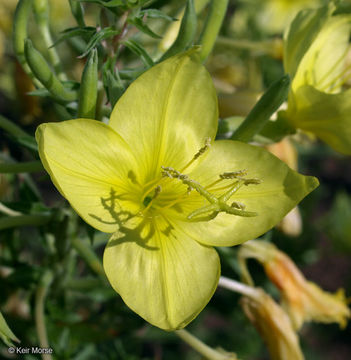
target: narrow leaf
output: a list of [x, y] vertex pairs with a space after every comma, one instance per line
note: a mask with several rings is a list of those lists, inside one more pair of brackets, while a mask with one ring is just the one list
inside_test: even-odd
[[129, 49], [137, 55], [140, 56], [141, 59], [145, 65], [149, 68], [153, 66], [154, 64], [153, 60], [152, 59], [143, 47], [135, 41], [133, 40], [125, 40], [127, 41], [123, 41], [123, 44]]
[[143, 20], [138, 17], [133, 17], [135, 18], [130, 18], [129, 17], [128, 22], [133, 25], [137, 28], [142, 32], [156, 39], [161, 39], [162, 37], [157, 34], [150, 29], [143, 21]]
[[94, 34], [87, 45], [87, 46], [84, 52], [79, 57], [79, 58], [83, 58], [84, 57], [95, 47], [102, 41], [106, 39], [110, 38], [120, 33], [116, 30], [110, 27], [107, 27], [98, 32]]

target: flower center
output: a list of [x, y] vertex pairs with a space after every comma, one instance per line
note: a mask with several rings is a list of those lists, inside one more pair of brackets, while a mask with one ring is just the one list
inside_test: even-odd
[[[245, 204], [235, 201], [230, 204], [227, 203], [233, 195], [243, 186], [253, 185], [257, 185], [261, 183], [259, 179], [243, 177], [248, 173], [244, 170], [242, 170], [220, 174], [218, 179], [205, 187], [200, 184], [196, 181], [189, 178], [190, 177], [182, 172], [190, 167], [199, 157], [207, 151], [210, 146], [210, 139], [206, 139], [205, 144], [182, 169], [181, 172], [171, 167], [162, 166], [161, 179], [145, 184], [150, 187], [142, 196], [142, 203], [144, 208], [137, 214], [142, 217], [152, 217], [158, 213], [163, 214], [167, 209], [179, 207], [183, 204], [191, 204], [194, 199], [201, 197], [207, 200], [208, 204], [192, 211], [185, 218], [190, 221], [207, 221], [215, 218], [219, 213], [224, 212], [228, 214], [246, 217], [258, 216], [256, 212], [245, 211]], [[182, 184], [187, 186], [186, 192], [183, 190], [182, 186], [174, 187], [174, 183], [170, 180], [179, 180]], [[218, 188], [218, 184], [226, 180], [226, 184]], [[182, 213], [182, 210], [177, 211]]]
[[232, 202], [230, 205], [226, 202], [244, 185], [248, 185], [252, 184], [257, 185], [261, 183], [260, 179], [253, 178], [251, 179], [243, 178], [242, 175], [246, 175], [246, 171], [242, 170], [234, 172], [227, 172], [219, 175], [219, 179], [206, 188], [209, 188], [223, 180], [228, 179], [233, 179], [234, 181], [229, 185], [224, 186], [222, 189], [216, 189], [219, 190], [226, 189], [227, 191], [223, 195], [217, 196], [209, 191], [197, 182], [191, 179], [187, 176], [170, 167], [162, 167], [163, 170], [162, 175], [169, 178], [179, 180], [188, 187], [187, 191], [188, 195], [194, 189], [198, 194], [206, 199], [210, 204], [197, 209], [188, 214], [187, 219], [191, 221], [206, 221], [214, 219], [220, 212], [224, 212], [228, 214], [246, 217], [258, 216], [256, 212], [245, 211], [245, 205], [239, 202]]

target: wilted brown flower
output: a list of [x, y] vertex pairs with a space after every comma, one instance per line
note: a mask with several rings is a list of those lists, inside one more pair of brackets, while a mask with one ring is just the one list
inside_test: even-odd
[[288, 316], [282, 308], [266, 293], [261, 289], [256, 289], [257, 296], [253, 297], [243, 297], [241, 300], [241, 305], [245, 313], [251, 322], [256, 328], [261, 335], [267, 346], [272, 360], [303, 360], [304, 357], [300, 348], [298, 337], [295, 332]]
[[278, 288], [281, 292], [282, 298], [282, 304], [288, 313], [295, 329], [300, 329], [304, 321], [313, 321], [325, 323], [339, 323], [341, 328], [345, 327], [348, 319], [351, 315], [343, 290], [341, 289], [334, 294], [325, 291], [312, 282], [306, 280], [303, 275], [293, 262], [287, 255], [276, 248], [273, 244], [262, 241], [252, 240], [241, 246], [240, 253], [240, 263], [249, 282], [252, 282], [246, 268], [245, 261], [246, 258], [255, 258], [263, 265], [266, 273], [270, 279]]

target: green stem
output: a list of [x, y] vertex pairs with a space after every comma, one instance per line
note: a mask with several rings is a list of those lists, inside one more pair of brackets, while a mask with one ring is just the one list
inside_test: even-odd
[[280, 79], [272, 84], [259, 100], [246, 118], [237, 129], [230, 139], [246, 142], [250, 141], [255, 134], [259, 133], [268, 122], [273, 114], [286, 99], [289, 91], [290, 83], [290, 79], [287, 74]]
[[5, 130], [12, 135], [16, 137], [28, 137], [31, 136], [24, 131], [17, 125], [13, 122], [4, 117], [5, 116], [0, 115], [0, 128], [4, 129]]
[[52, 46], [54, 42], [52, 38], [49, 26], [49, 5], [48, 0], [34, 0], [34, 11], [38, 27], [48, 51], [49, 60], [53, 67], [60, 80], [67, 80], [67, 76], [63, 73], [60, 59], [56, 51], [56, 48]]
[[61, 61], [55, 48], [56, 47], [52, 47], [52, 46], [54, 42], [51, 35], [49, 28], [47, 24], [39, 24], [39, 28], [43, 38], [48, 51], [49, 59], [57, 75], [60, 80], [67, 80], [67, 78], [66, 74], [62, 71]]
[[2, 217], [0, 219], [0, 230], [1, 230], [14, 227], [23, 226], [41, 226], [46, 224], [49, 222], [51, 217], [48, 215], [20, 215], [22, 216], [18, 216]]
[[3, 173], [26, 173], [39, 172], [44, 171], [44, 168], [41, 162], [39, 160], [37, 161], [33, 161], [21, 163], [0, 163], [0, 174]]
[[196, 351], [202, 355], [207, 359], [212, 360], [234, 360], [238, 358], [233, 354], [227, 353], [223, 353], [223, 354], [217, 351], [205, 344], [197, 338], [184, 329], [180, 329], [182, 330], [176, 330], [174, 333], [190, 346]]
[[[51, 272], [46, 272], [41, 279], [35, 295], [35, 320], [37, 333], [39, 341], [40, 348], [49, 348], [49, 344], [47, 334], [45, 322], [45, 300], [47, 295], [48, 289], [53, 279]], [[42, 360], [52, 360], [51, 354], [42, 354]]]
[[200, 37], [199, 43], [202, 47], [200, 55], [201, 60], [204, 62], [207, 58], [212, 50], [221, 27], [226, 11], [229, 0], [212, 0], [209, 12], [204, 28]]
[[104, 269], [102, 264], [100, 260], [96, 254], [87, 242], [82, 241], [82, 240], [75, 236], [72, 239], [72, 245], [82, 258], [86, 261], [88, 265], [95, 273], [99, 275], [101, 279], [106, 280], [106, 277]]
[[274, 57], [280, 57], [281, 53], [282, 44], [280, 39], [276, 39], [264, 41], [252, 41], [244, 39], [235, 39], [229, 38], [222, 36], [218, 36], [216, 42], [216, 46], [223, 46], [236, 49], [247, 50], [251, 51], [259, 55], [262, 54], [266, 54], [270, 55]]
[[78, 291], [82, 291], [99, 287], [101, 287], [102, 283], [100, 279], [96, 278], [81, 278], [79, 279], [72, 279], [68, 280], [65, 284], [66, 287], [72, 290]]
[[16, 9], [14, 17], [13, 26], [13, 46], [18, 60], [22, 66], [27, 75], [31, 78], [34, 83], [36, 87], [42, 87], [41, 83], [35, 78], [26, 60], [24, 53], [24, 41], [28, 38], [27, 29], [31, 11], [32, 10], [33, 0], [19, 0]]

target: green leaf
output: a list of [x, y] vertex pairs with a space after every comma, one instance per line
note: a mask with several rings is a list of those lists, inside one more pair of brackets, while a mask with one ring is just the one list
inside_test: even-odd
[[164, 19], [170, 21], [175, 21], [179, 20], [175, 18], [167, 15], [161, 11], [157, 9], [145, 9], [147, 10], [142, 10], [140, 11], [141, 17], [144, 17], [145, 14], [148, 18]]
[[161, 39], [162, 37], [157, 34], [150, 29], [143, 21], [139, 16], [135, 16], [128, 19], [128, 23], [132, 24], [142, 32], [151, 37], [157, 39]]
[[11, 346], [13, 345], [11, 341], [13, 341], [20, 342], [18, 338], [16, 337], [8, 326], [3, 316], [0, 311], [0, 337], [7, 346]]
[[134, 53], [139, 56], [145, 65], [149, 68], [153, 66], [154, 64], [153, 60], [152, 59], [148, 54], [144, 48], [134, 40], [127, 40], [122, 42], [124, 45]]
[[113, 108], [116, 103], [123, 93], [124, 93], [125, 89], [121, 80], [118, 74], [119, 73], [115, 73], [110, 70], [106, 70], [103, 75], [103, 80], [107, 95], [112, 108]]
[[231, 139], [246, 142], [250, 141], [254, 135], [260, 132], [267, 123], [272, 115], [286, 99], [290, 88], [290, 79], [288, 75], [284, 75], [281, 79], [272, 84], [262, 96], [248, 115], [245, 120], [234, 133]]
[[125, 6], [126, 5], [125, 1], [121, 0], [113, 0], [109, 1], [97, 0], [76, 0], [79, 2], [84, 2], [95, 3], [103, 6], [109, 8], [117, 7], [121, 6]]
[[89, 54], [91, 50], [99, 44], [104, 40], [112, 37], [118, 34], [119, 34], [120, 31], [116, 30], [111, 27], [107, 27], [95, 33], [89, 41], [85, 50], [78, 58], [82, 58]]
[[91, 36], [96, 32], [96, 28], [94, 27], [83, 27], [85, 28], [77, 27], [73, 27], [75, 28], [71, 28], [65, 29], [62, 33], [62, 34], [53, 44], [50, 48], [51, 48], [66, 40], [74, 37], [83, 36]]

